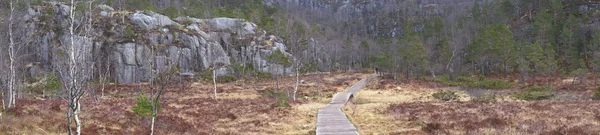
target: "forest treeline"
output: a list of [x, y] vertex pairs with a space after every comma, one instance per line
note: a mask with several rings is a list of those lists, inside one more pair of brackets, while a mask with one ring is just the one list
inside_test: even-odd
[[[531, 1], [497, 0], [499, 1], [474, 1], [473, 6], [464, 16], [457, 18], [434, 16], [424, 19], [404, 18], [404, 35], [394, 38], [377, 39], [374, 44], [381, 46], [379, 51], [371, 53], [364, 57], [369, 63], [377, 66], [389, 72], [403, 73], [405, 77], [416, 77], [426, 75], [449, 75], [452, 80], [455, 76], [468, 75], [479, 75], [486, 76], [494, 74], [506, 75], [515, 73], [519, 73], [521, 82], [529, 80], [535, 80], [535, 76], [574, 75], [586, 74], [590, 72], [597, 73], [600, 65], [598, 60], [600, 31], [590, 28], [591, 23], [597, 13], [597, 9], [589, 13], [568, 7], [589, 4], [585, 2], [563, 2], [556, 0], [551, 0], [543, 3]], [[530, 10], [518, 11], [527, 6], [534, 7]], [[418, 30], [418, 26], [425, 27]]]
[[[456, 6], [444, 1], [431, 1], [427, 3], [420, 1], [391, 1], [399, 9], [395, 10], [380, 9], [375, 12], [363, 12], [362, 16], [348, 15], [346, 22], [334, 23], [330, 20], [311, 19], [322, 15], [292, 11], [297, 9], [284, 2], [268, 5], [260, 0], [249, 1], [237, 0], [213, 1], [207, 0], [202, 2], [182, 1], [183, 5], [197, 5], [178, 8], [171, 6], [158, 5], [161, 13], [173, 16], [218, 17], [233, 17], [242, 18], [255, 22], [261, 27], [284, 38], [292, 54], [301, 59], [308, 71], [338, 71], [366, 69], [377, 67], [398, 77], [412, 78], [423, 76], [448, 76], [452, 79], [458, 76], [471, 75], [479, 75], [486, 76], [495, 74], [504, 75], [520, 74], [521, 82], [535, 80], [536, 76], [577, 75], [600, 72], [600, 56], [599, 52], [600, 32], [595, 25], [599, 11], [593, 8], [597, 3], [579, 0], [563, 1], [559, 0], [539, 1], [505, 0], [476, 0], [459, 2]], [[322, 55], [318, 58], [302, 56], [318, 54], [314, 53], [303, 54], [299, 52], [316, 48], [310, 44], [323, 46], [320, 51], [325, 51], [327, 55]], [[362, 3], [352, 1], [350, 6], [360, 7], [370, 2]], [[333, 8], [332, 14], [340, 14], [342, 8]], [[129, 9], [153, 9], [145, 7], [125, 7]], [[362, 18], [367, 22], [352, 23]], [[325, 2], [324, 4], [336, 5], [336, 2]], [[313, 38], [321, 43], [310, 43]], [[363, 16], [376, 16], [374, 20]], [[143, 4], [124, 4], [128, 5], [145, 5]], [[590, 8], [583, 11], [584, 6]]]

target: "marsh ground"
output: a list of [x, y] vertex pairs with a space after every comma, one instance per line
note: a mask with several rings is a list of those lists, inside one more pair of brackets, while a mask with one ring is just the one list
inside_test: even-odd
[[[275, 79], [245, 80], [239, 80], [235, 82], [218, 84], [217, 100], [212, 98], [213, 84], [206, 82], [196, 82], [183, 89], [178, 86], [172, 86], [161, 100], [162, 104], [162, 110], [157, 117], [156, 134], [298, 134], [308, 134], [315, 129], [317, 110], [326, 105], [333, 94], [344, 89], [366, 75], [361, 73], [351, 74], [337, 74], [321, 74], [303, 75], [299, 78], [305, 82], [299, 88], [297, 101], [291, 101], [290, 107], [279, 107], [275, 106], [276, 99], [264, 93], [292, 93], [295, 77], [289, 76], [280, 78], [279, 90]], [[84, 134], [145, 134], [149, 133], [150, 118], [139, 117], [130, 109], [136, 105], [136, 98], [141, 91], [147, 91], [148, 87], [144, 85], [112, 85], [106, 87], [104, 97], [85, 95], [82, 102], [84, 106], [81, 116]], [[0, 123], [0, 134], [66, 134], [66, 121], [65, 117], [66, 101], [60, 98], [42, 98], [29, 94], [30, 98], [17, 99], [17, 107], [2, 116]]]
[[[556, 96], [552, 99], [535, 101], [526, 101], [513, 98], [511, 94], [520, 91], [516, 89], [498, 90], [472, 89], [459, 87], [449, 87], [427, 81], [416, 81], [400, 83], [388, 80], [374, 80], [368, 84], [367, 88], [360, 91], [356, 97], [343, 109], [362, 134], [600, 134], [600, 102], [589, 99], [590, 91], [555, 91]], [[443, 101], [433, 98], [432, 94], [442, 90], [455, 90], [460, 97], [454, 101]], [[479, 102], [473, 100], [488, 95], [493, 95], [494, 100], [490, 102]]]
[[[585, 85], [573, 91], [557, 90], [554, 98], [548, 100], [532, 101], [518, 100], [510, 96], [520, 88], [500, 90], [473, 89], [458, 87], [451, 87], [436, 82], [419, 80], [398, 82], [390, 80], [375, 79], [367, 84], [343, 109], [362, 134], [596, 134], [600, 133], [600, 103], [590, 99], [591, 90]], [[275, 79], [248, 80], [239, 80], [235, 82], [218, 84], [218, 101], [212, 98], [212, 84], [208, 82], [196, 82], [185, 88], [174, 86], [170, 87], [162, 100], [162, 110], [157, 118], [156, 134], [310, 134], [316, 129], [316, 111], [331, 100], [332, 95], [343, 90], [369, 74], [358, 73], [352, 74], [321, 74], [303, 75], [299, 78], [305, 82], [300, 85], [297, 101], [291, 103], [289, 107], [276, 107], [277, 100], [267, 93], [273, 92], [286, 94], [292, 90], [295, 78], [290, 76], [281, 79], [278, 87]], [[111, 85], [106, 88], [104, 97], [90, 94], [84, 97], [82, 115], [84, 134], [148, 134], [150, 119], [138, 116], [130, 109], [136, 104], [136, 98], [141, 91], [147, 91], [148, 87], [144, 85]], [[18, 98], [16, 108], [3, 114], [0, 123], [0, 134], [66, 134], [65, 118], [66, 100], [59, 98], [44, 98], [34, 95], [25, 95], [29, 98]], [[454, 101], [441, 101], [430, 96], [440, 90], [454, 90], [460, 97]], [[494, 94], [494, 102], [476, 102], [472, 100]], [[564, 82], [566, 86], [573, 84], [567, 79], [555, 81], [557, 83]]]

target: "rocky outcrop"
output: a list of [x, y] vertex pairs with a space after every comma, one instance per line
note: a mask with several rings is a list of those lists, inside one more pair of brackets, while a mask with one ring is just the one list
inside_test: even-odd
[[[107, 5], [99, 5], [97, 14], [90, 25], [85, 20], [76, 20], [75, 25], [84, 27], [88, 25], [90, 29], [78, 29], [76, 33], [85, 33], [77, 36], [90, 40], [94, 44], [90, 47], [90, 54], [95, 57], [96, 68], [109, 68], [113, 79], [120, 83], [135, 83], [149, 81], [155, 73], [175, 68], [181, 73], [189, 74], [213, 69], [217, 70], [218, 75], [227, 75], [233, 72], [232, 67], [241, 64], [252, 65], [255, 70], [262, 72], [268, 72], [272, 74], [287, 74], [292, 73], [292, 65], [279, 64], [268, 57], [277, 51], [283, 53], [286, 59], [293, 62], [293, 56], [286, 51], [286, 46], [282, 43], [281, 39], [260, 30], [255, 24], [242, 19], [228, 18], [201, 19], [186, 17], [179, 17], [173, 20], [166, 16], [148, 11], [117, 11]], [[39, 6], [31, 9], [28, 16], [34, 45], [37, 49], [37, 56], [44, 67], [50, 68], [55, 59], [55, 51], [61, 44], [55, 40], [63, 36], [69, 23], [68, 18], [68, 6], [58, 3], [48, 3], [44, 6]], [[47, 22], [57, 22], [51, 25]]]
[[181, 26], [177, 23], [170, 19], [169, 17], [152, 12], [146, 11], [148, 12], [137, 12], [129, 15], [128, 17], [131, 21], [135, 25], [143, 30], [150, 30], [154, 29], [171, 25], [177, 26]]

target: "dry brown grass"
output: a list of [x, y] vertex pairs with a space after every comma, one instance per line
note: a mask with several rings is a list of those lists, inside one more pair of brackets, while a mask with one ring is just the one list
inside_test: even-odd
[[[263, 96], [262, 92], [268, 89], [284, 93], [292, 90], [295, 77], [283, 77], [280, 81], [280, 89], [276, 89], [275, 80], [266, 79], [262, 80], [248, 80], [222, 84], [218, 84], [218, 100], [212, 99], [213, 87], [211, 83], [193, 83], [188, 89], [182, 89], [178, 86], [171, 86], [161, 101], [164, 109], [159, 114], [156, 125], [156, 134], [279, 134], [307, 134], [315, 129], [317, 110], [327, 104], [334, 93], [343, 89], [367, 74], [320, 74], [316, 75], [303, 75], [299, 78], [307, 82], [299, 88], [298, 100], [289, 107], [279, 108], [274, 106], [276, 100], [267, 96]], [[84, 96], [83, 109], [81, 116], [84, 123], [83, 134], [148, 134], [150, 122], [148, 118], [137, 117], [131, 109], [136, 103], [136, 96], [141, 90], [149, 93], [147, 85], [117, 85], [106, 87], [107, 96], [96, 101], [89, 95]], [[0, 124], [0, 134], [66, 134], [65, 121], [66, 100], [32, 98], [18, 99], [16, 109], [8, 114], [3, 114]]]
[[281, 126], [274, 127], [272, 128], [279, 129], [277, 133], [289, 135], [295, 135], [308, 134], [316, 129], [316, 124], [317, 114], [317, 110], [327, 105], [323, 103], [312, 103], [308, 103], [299, 105], [294, 105], [292, 108], [291, 114], [287, 117], [280, 123], [277, 124]]
[[[376, 79], [368, 83], [366, 88], [359, 90], [358, 94], [343, 109], [346, 113], [351, 121], [355, 124], [361, 134], [387, 134], [406, 131], [417, 130], [418, 128], [407, 122], [394, 120], [394, 117], [387, 113], [387, 109], [390, 105], [398, 103], [429, 102], [437, 100], [430, 95], [442, 89], [439, 84], [433, 84], [424, 82], [404, 83], [400, 84], [389, 80], [384, 80]], [[467, 101], [471, 98], [464, 92], [459, 92], [459, 101]]]
[[[415, 123], [414, 127], [426, 132], [433, 133], [458, 134], [486, 134], [490, 133], [499, 134], [556, 134], [560, 132], [571, 134], [596, 134], [600, 133], [599, 113], [596, 108], [600, 107], [600, 103], [587, 101], [535, 101], [533, 102], [501, 102], [491, 103], [471, 102], [417, 103], [404, 103], [391, 106], [388, 110], [388, 114], [394, 116], [395, 120]], [[418, 119], [410, 119], [414, 117], [418, 117]], [[430, 125], [438, 125], [437, 128]]]
[[[600, 103], [593, 101], [556, 100], [536, 101], [527, 102], [515, 100], [507, 95], [498, 95], [496, 102], [472, 102], [467, 92], [462, 91], [458, 88], [450, 88], [430, 87], [426, 85], [406, 83], [391, 83], [377, 80], [369, 83], [371, 89], [361, 89], [355, 99], [344, 107], [344, 110], [361, 134], [600, 134], [600, 111], [596, 108], [600, 108]], [[432, 98], [431, 94], [441, 89], [457, 90], [460, 97], [458, 101], [444, 102]]]

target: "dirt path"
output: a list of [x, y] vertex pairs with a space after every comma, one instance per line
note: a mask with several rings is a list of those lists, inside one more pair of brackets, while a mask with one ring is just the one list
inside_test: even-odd
[[358, 135], [358, 132], [356, 128], [349, 120], [346, 115], [341, 109], [351, 97], [357, 93], [357, 91], [365, 85], [368, 79], [372, 78], [372, 76], [363, 79], [355, 84], [355, 85], [347, 89], [346, 92], [342, 92], [335, 94], [332, 100], [328, 105], [323, 108], [319, 109], [318, 113], [316, 134], [319, 135], [333, 134], [338, 135], [346, 135], [344, 134], [353, 135]]

